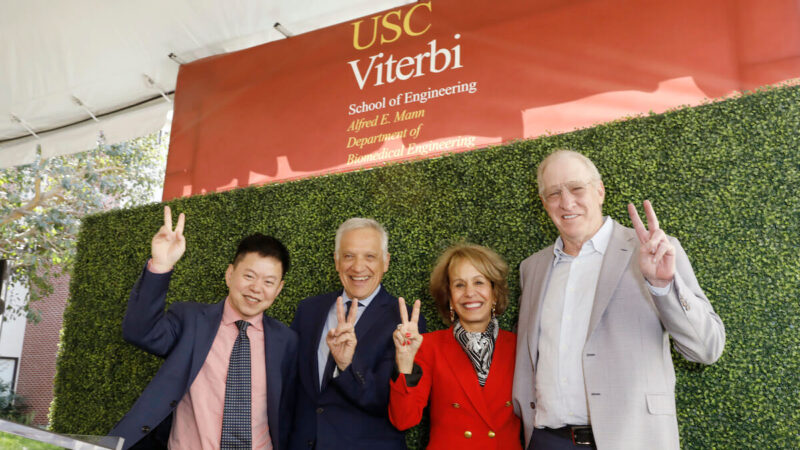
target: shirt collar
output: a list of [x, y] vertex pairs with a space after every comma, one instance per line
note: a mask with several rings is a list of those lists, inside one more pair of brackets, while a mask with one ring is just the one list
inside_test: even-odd
[[[365, 299], [359, 300], [359, 303], [362, 307], [366, 308], [370, 303], [376, 296], [380, 290], [382, 285], [380, 283], [377, 288], [367, 297]], [[342, 297], [345, 304], [351, 300], [345, 291], [343, 289]]]
[[222, 323], [224, 325], [230, 325], [239, 320], [245, 320], [258, 330], [263, 332], [263, 313], [255, 317], [248, 319], [243, 319], [233, 308], [230, 303], [229, 297], [226, 297], [224, 304], [223, 310]]
[[[606, 216], [603, 223], [600, 228], [591, 239], [584, 243], [577, 257], [584, 256], [589, 254], [595, 251], [603, 255], [608, 247], [613, 228], [611, 220]], [[553, 263], [553, 267], [563, 260], [570, 260], [576, 257], [566, 254], [563, 250], [564, 245], [560, 235], [556, 240], [553, 251], [555, 256]]]

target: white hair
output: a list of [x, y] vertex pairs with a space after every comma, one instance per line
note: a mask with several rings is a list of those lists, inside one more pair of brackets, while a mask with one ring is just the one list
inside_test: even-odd
[[568, 149], [559, 149], [549, 154], [539, 165], [537, 169], [537, 182], [539, 195], [542, 195], [545, 188], [542, 181], [544, 172], [547, 166], [554, 161], [566, 157], [571, 157], [576, 159], [580, 162], [584, 164], [589, 171], [592, 177], [591, 182], [602, 181], [601, 175], [593, 162], [587, 157], [576, 151]]
[[376, 230], [380, 236], [382, 251], [384, 256], [388, 255], [388, 234], [382, 225], [374, 219], [355, 217], [347, 220], [341, 224], [337, 230], [335, 237], [335, 251], [334, 256], [337, 258], [340, 250], [342, 236], [347, 232], [358, 229], [369, 228]]

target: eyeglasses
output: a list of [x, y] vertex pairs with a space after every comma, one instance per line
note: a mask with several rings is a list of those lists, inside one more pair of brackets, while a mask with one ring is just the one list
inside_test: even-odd
[[569, 182], [549, 187], [542, 192], [542, 194], [546, 202], [553, 203], [557, 202], [561, 200], [564, 192], [567, 191], [574, 197], [583, 197], [588, 192], [588, 188], [594, 181], [582, 182], [584, 181], [571, 181]]

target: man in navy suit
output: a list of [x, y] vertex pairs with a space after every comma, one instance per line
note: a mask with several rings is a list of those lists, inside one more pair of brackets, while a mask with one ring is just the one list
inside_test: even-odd
[[[173, 267], [185, 252], [184, 215], [180, 214], [177, 225], [173, 231], [170, 207], [164, 207], [164, 224], [153, 238], [151, 245], [152, 256], [132, 290], [123, 324], [124, 339], [148, 352], [164, 358], [164, 363], [128, 413], [108, 434], [125, 438], [124, 448], [214, 449], [221, 448], [287, 448], [293, 408], [296, 379], [297, 335], [285, 325], [263, 314], [281, 291], [289, 264], [289, 252], [277, 239], [257, 233], [242, 240], [225, 274], [229, 295], [218, 304], [175, 303], [165, 312], [165, 300]], [[242, 390], [242, 379], [247, 380]]]
[[[299, 379], [296, 411], [291, 440], [291, 449], [347, 449], [358, 450], [405, 449], [405, 435], [392, 426], [388, 418], [389, 383], [394, 361], [392, 334], [401, 320], [397, 307], [398, 300], [382, 287], [381, 280], [389, 266], [388, 237], [383, 227], [373, 219], [351, 218], [343, 223], [336, 232], [334, 258], [335, 266], [343, 286], [342, 290], [305, 299], [299, 303], [291, 328], [299, 333]], [[424, 319], [420, 318], [421, 333], [425, 328]]]

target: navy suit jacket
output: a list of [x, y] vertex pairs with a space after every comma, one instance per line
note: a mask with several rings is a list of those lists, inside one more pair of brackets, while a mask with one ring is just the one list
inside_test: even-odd
[[[130, 410], [117, 424], [108, 435], [125, 437], [124, 448], [166, 448], [173, 412], [191, 385], [205, 361], [222, 319], [224, 300], [215, 304], [175, 303], [165, 312], [165, 300], [172, 273], [160, 274], [149, 273], [145, 268], [132, 290], [123, 324], [123, 336], [125, 340], [152, 354], [166, 358], [159, 370]], [[267, 385], [267, 411], [270, 436], [275, 450], [287, 449], [293, 409], [296, 377], [297, 335], [285, 325], [264, 315], [263, 322], [265, 342]]]
[[[401, 320], [398, 310], [398, 300], [381, 286], [379, 292], [363, 312], [355, 327], [357, 345], [352, 362], [347, 368], [320, 390], [317, 352], [323, 328], [330, 309], [342, 291], [334, 292], [305, 299], [299, 303], [291, 328], [297, 332], [299, 337], [298, 375], [299, 379], [294, 425], [291, 435], [292, 450], [360, 449], [381, 450], [406, 449], [404, 433], [393, 427], [388, 418], [389, 384], [394, 362], [395, 351], [392, 334]], [[424, 317], [420, 317], [419, 327], [421, 332], [425, 331]]]

